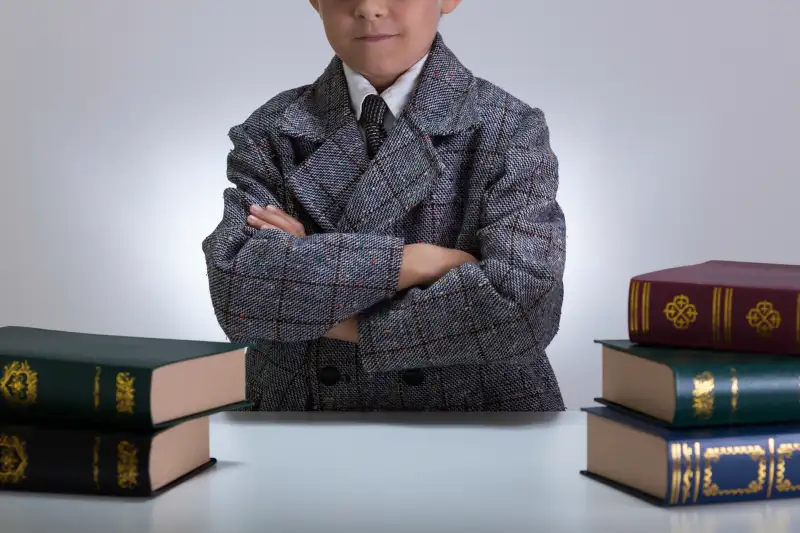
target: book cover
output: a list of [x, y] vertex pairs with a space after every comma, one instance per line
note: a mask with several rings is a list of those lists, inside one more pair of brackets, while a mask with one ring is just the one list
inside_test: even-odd
[[210, 467], [216, 463], [209, 450], [209, 419], [205, 417], [163, 429], [147, 432], [135, 432], [105, 429], [73, 428], [64, 426], [48, 427], [5, 423], [0, 424], [0, 491], [31, 492], [148, 498], [162, 493]]
[[602, 401], [643, 413], [676, 427], [730, 425], [800, 421], [800, 357], [781, 354], [689, 349], [637, 344], [625, 339], [596, 340], [602, 347]]
[[590, 407], [581, 409], [587, 414], [587, 466], [582, 474], [646, 501], [663, 506], [682, 506], [796, 498], [800, 493], [800, 437], [800, 423], [767, 425], [686, 429], [679, 430], [651, 424], [606, 407]]
[[628, 300], [629, 322], [629, 339], [635, 342], [686, 347], [736, 350], [743, 351], [800, 354], [800, 266], [775, 264], [715, 260], [697, 264], [670, 268], [635, 276], [630, 280]]
[[235, 408], [246, 404], [245, 358], [247, 345], [228, 343], [106, 335], [10, 326], [0, 328], [0, 418], [44, 423], [68, 421], [77, 425], [104, 426], [127, 428], [153, 428], [164, 427], [198, 415]]

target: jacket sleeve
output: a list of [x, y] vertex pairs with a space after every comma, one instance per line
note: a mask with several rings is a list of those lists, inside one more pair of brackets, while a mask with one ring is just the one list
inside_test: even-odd
[[338, 233], [321, 233], [298, 238], [279, 230], [257, 230], [245, 224], [250, 206], [271, 204], [279, 207], [277, 190], [281, 177], [270, 143], [257, 144], [244, 125], [231, 128], [229, 136], [234, 146], [227, 158], [227, 178], [235, 186], [225, 189], [222, 220], [202, 244], [206, 262], [212, 304], [219, 324], [229, 339], [235, 342], [266, 340], [283, 342], [306, 341], [320, 338], [334, 325], [394, 295], [400, 272], [404, 242], [400, 237]]
[[557, 160], [550, 147], [548, 128], [541, 110], [527, 108], [527, 112], [515, 130], [504, 154], [504, 167], [485, 193], [479, 232], [480, 260], [478, 264], [466, 264], [449, 272], [427, 288], [412, 288], [405, 295], [363, 315], [359, 324], [360, 349], [364, 370], [371, 372], [454, 365], [468, 365], [504, 361], [512, 363], [524, 361], [534, 351], [544, 350], [554, 337], [559, 327], [563, 293], [563, 274], [565, 262], [565, 218], [556, 200], [559, 179]]

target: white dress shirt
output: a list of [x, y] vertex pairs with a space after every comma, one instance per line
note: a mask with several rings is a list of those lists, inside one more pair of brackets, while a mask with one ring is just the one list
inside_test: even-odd
[[[384, 125], [388, 134], [416, 87], [420, 73], [428, 56], [426, 55], [405, 72], [395, 83], [380, 94], [386, 103], [389, 111], [385, 116]], [[362, 106], [366, 97], [371, 94], [379, 94], [368, 80], [343, 63], [343, 68], [347, 83], [352, 108], [357, 120], [360, 120]]]

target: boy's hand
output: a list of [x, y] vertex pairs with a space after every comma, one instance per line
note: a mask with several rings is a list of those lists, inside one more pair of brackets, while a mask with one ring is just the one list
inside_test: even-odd
[[359, 344], [358, 323], [357, 317], [353, 317], [336, 325], [326, 333], [325, 337], [336, 340], [339, 340], [355, 344]]
[[[415, 285], [429, 285], [443, 276], [450, 270], [466, 263], [476, 263], [477, 259], [469, 253], [459, 250], [446, 248], [424, 243], [405, 245], [398, 290], [402, 290]], [[357, 344], [360, 342], [358, 331], [359, 322], [357, 317], [353, 317], [338, 324], [328, 331], [325, 337]]]
[[469, 253], [454, 249], [450, 249], [426, 243], [416, 243], [404, 246], [404, 254], [398, 286], [398, 290], [403, 290], [412, 286], [432, 284], [451, 270], [467, 263], [477, 263], [477, 259]]
[[247, 219], [247, 224], [252, 227], [258, 229], [279, 229], [291, 234], [296, 237], [306, 237], [304, 228], [301, 223], [284, 212], [280, 209], [271, 205], [267, 206], [266, 209], [256, 205], [252, 205], [250, 209], [250, 214]]

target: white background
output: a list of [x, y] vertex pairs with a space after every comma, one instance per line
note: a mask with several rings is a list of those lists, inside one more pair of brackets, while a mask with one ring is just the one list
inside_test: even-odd
[[[165, 1], [112, 2], [105, 0], [0, 0], [0, 325], [28, 325], [103, 333], [224, 340], [211, 308], [200, 243], [221, 217], [228, 130], [280, 90], [314, 81], [332, 57], [318, 18], [305, 0]], [[545, 112], [561, 167], [560, 198], [568, 220], [568, 255], [562, 329], [549, 351], [570, 409], [587, 404], [599, 391], [599, 351], [593, 339], [626, 336], [627, 281], [640, 272], [715, 258], [800, 263], [798, 228], [800, 112], [800, 3], [796, 0], [639, 2], [624, 0], [583, 1], [468, 0], [442, 24], [445, 40], [468, 67]]]

